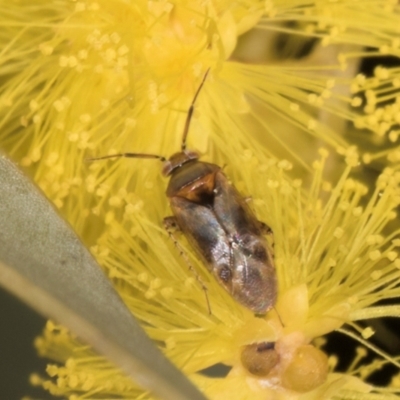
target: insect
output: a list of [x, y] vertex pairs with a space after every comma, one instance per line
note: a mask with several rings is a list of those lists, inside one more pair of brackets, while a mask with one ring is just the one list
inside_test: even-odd
[[186, 142], [196, 100], [208, 75], [208, 70], [195, 94], [187, 114], [181, 144], [181, 151], [172, 155], [169, 159], [159, 155], [138, 153], [123, 153], [90, 159], [95, 160], [122, 157], [160, 159], [163, 163], [162, 175], [170, 178], [166, 193], [174, 216], [165, 218], [164, 223], [166, 229], [176, 228], [181, 231], [205, 262], [208, 269], [237, 302], [258, 314], [264, 314], [274, 306], [277, 294], [277, 282], [273, 255], [266, 240], [263, 235], [272, 234], [272, 230], [265, 224], [257, 220], [244, 199], [227, 179], [220, 166], [210, 163], [199, 161], [199, 153], [186, 149]]

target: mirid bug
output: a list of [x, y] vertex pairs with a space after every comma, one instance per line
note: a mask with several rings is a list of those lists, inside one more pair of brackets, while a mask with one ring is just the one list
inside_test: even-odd
[[186, 142], [195, 103], [207, 77], [208, 70], [195, 94], [187, 114], [181, 144], [181, 151], [173, 155], [168, 159], [160, 155], [137, 153], [124, 153], [94, 158], [90, 160], [106, 159], [119, 157], [138, 158], [153, 158], [161, 160], [164, 164], [162, 174], [170, 179], [166, 192], [174, 216], [165, 218], [164, 223], [166, 230], [175, 227], [182, 231], [218, 281], [237, 302], [256, 313], [264, 314], [274, 306], [277, 294], [277, 282], [273, 256], [264, 235], [272, 234], [272, 230], [253, 215], [245, 200], [228, 180], [218, 165], [200, 161], [198, 153], [186, 149]]

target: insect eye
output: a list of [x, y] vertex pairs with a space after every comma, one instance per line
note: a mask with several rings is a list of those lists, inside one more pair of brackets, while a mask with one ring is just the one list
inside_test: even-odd
[[229, 267], [225, 265], [226, 266], [222, 266], [219, 271], [219, 277], [222, 281], [226, 283], [230, 282], [232, 278], [232, 274], [230, 269]]

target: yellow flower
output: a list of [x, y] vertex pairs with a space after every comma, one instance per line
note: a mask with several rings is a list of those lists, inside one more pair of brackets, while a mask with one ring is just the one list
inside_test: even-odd
[[[388, 168], [379, 178], [375, 190], [363, 204], [368, 189], [351, 177], [351, 166], [345, 169], [338, 183], [333, 187], [322, 179], [326, 155], [324, 150], [319, 161], [314, 164], [315, 171], [312, 190], [304, 195], [298, 181], [291, 181], [283, 175], [288, 163], [275, 163], [259, 154], [256, 158], [249, 150], [237, 156], [242, 162], [227, 166], [227, 172], [245, 193], [252, 193], [254, 206], [260, 219], [274, 227], [276, 260], [280, 293], [276, 309], [263, 318], [257, 317], [237, 304], [212, 278], [196, 258], [191, 260], [207, 286], [213, 315], [208, 314], [206, 301], [201, 287], [187, 268], [187, 264], [176, 255], [176, 249], [166, 240], [167, 236], [148, 214], [155, 215], [161, 220], [166, 204], [149, 205], [151, 198], [162, 197], [163, 186], [155, 185], [146, 189], [145, 184], [140, 186], [140, 195], [127, 194], [118, 208], [125, 210], [121, 218], [109, 217], [109, 227], [94, 249], [96, 255], [102, 262], [127, 304], [142, 322], [150, 336], [158, 342], [170, 359], [191, 377], [210, 398], [219, 398], [223, 395], [239, 399], [252, 398], [292, 398], [294, 391], [299, 399], [319, 399], [325, 396], [338, 398], [362, 398], [368, 392], [387, 393], [388, 389], [379, 389], [361, 381], [375, 369], [369, 365], [364, 365], [345, 374], [334, 373], [334, 358], [328, 359], [311, 344], [316, 338], [337, 329], [377, 352], [384, 362], [399, 365], [394, 358], [380, 352], [365, 340], [371, 335], [371, 329], [358, 326], [355, 321], [388, 315], [399, 315], [395, 306], [369, 307], [380, 300], [399, 296], [400, 262], [396, 249], [400, 244], [394, 233], [386, 238], [383, 234], [384, 227], [396, 216], [395, 209], [399, 203], [399, 174]], [[102, 395], [111, 396], [117, 393], [126, 398], [135, 398], [141, 392], [101, 357], [95, 356], [91, 350], [81, 345], [61, 328], [49, 323], [44, 336], [35, 342], [41, 353], [66, 362], [64, 367], [51, 366], [47, 369], [51, 376], [61, 377], [56, 384], [45, 381], [44, 386], [63, 394], [90, 392], [96, 388]], [[253, 363], [250, 345], [274, 343], [280, 361], [273, 371], [261, 376], [251, 374]], [[217, 364], [223, 364], [233, 367], [226, 378], [211, 378], [197, 373]], [[306, 364], [298, 368], [299, 359]], [[135, 202], [127, 202], [127, 198], [135, 198]], [[253, 179], [242, 179], [251, 175]]]
[[[82, 237], [114, 283], [125, 302], [166, 355], [211, 398], [369, 399], [368, 395], [397, 393], [396, 388], [379, 388], [363, 382], [378, 364], [354, 364], [343, 374], [335, 373], [335, 359], [322, 353], [320, 337], [337, 329], [374, 351], [383, 363], [398, 365], [397, 360], [372, 346], [367, 340], [372, 330], [358, 325], [355, 321], [384, 316], [400, 316], [400, 310], [393, 306], [372, 306], [380, 300], [400, 297], [400, 264], [397, 253], [399, 231], [390, 225], [400, 200], [398, 164], [384, 170], [371, 190], [355, 178], [352, 169], [360, 164], [357, 150], [330, 124], [332, 116], [396, 141], [397, 108], [379, 105], [398, 92], [398, 70], [379, 69], [372, 79], [338, 73], [367, 52], [355, 46], [370, 46], [381, 54], [399, 55], [397, 1], [371, 1], [367, 10], [362, 1], [302, 2], [144, 1], [50, 2], [35, 0], [30, 7], [3, 4], [1, 14], [6, 28], [1, 38], [5, 61], [1, 73], [6, 76], [0, 98], [1, 146], [33, 171], [36, 181]], [[220, 165], [241, 193], [252, 198], [251, 205], [259, 219], [273, 228], [279, 295], [275, 309], [262, 318], [239, 306], [216, 282], [183, 238], [180, 242], [199, 276], [197, 280], [162, 227], [162, 219], [170, 213], [157, 160], [107, 160], [85, 163], [85, 158], [125, 152], [158, 154], [167, 157], [180, 149], [183, 127], [189, 105], [206, 72], [210, 71], [198, 99], [187, 143], [205, 155], [201, 159]], [[49, 322], [42, 337], [35, 342], [39, 352], [60, 364], [48, 366], [49, 381], [36, 375], [31, 380], [57, 395], [78, 399], [150, 397], [109, 363], [61, 327]], [[321, 63], [274, 62], [256, 65], [244, 62], [235, 50], [239, 35], [256, 26], [265, 31], [281, 31], [322, 39], [318, 45], [336, 52], [335, 65], [325, 55]], [[231, 368], [227, 377], [210, 377], [204, 370], [220, 363]], [[340, 164], [324, 150], [315, 155], [321, 141], [346, 161]], [[332, 182], [324, 178], [324, 171], [334, 169], [339, 177]], [[212, 313], [208, 313], [207, 302], [199, 279], [206, 285]], [[381, 154], [373, 151], [362, 159], [369, 162]], [[291, 175], [311, 180], [310, 188]]]

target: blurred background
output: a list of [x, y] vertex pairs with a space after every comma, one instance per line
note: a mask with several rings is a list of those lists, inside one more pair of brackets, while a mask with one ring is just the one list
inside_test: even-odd
[[32, 387], [29, 383], [29, 375], [34, 372], [42, 374], [45, 370], [46, 364], [46, 360], [40, 359], [37, 355], [33, 345], [34, 338], [41, 333], [46, 320], [18, 300], [0, 287], [0, 400], [18, 400], [27, 395], [33, 399], [50, 399], [47, 393], [40, 389]]

